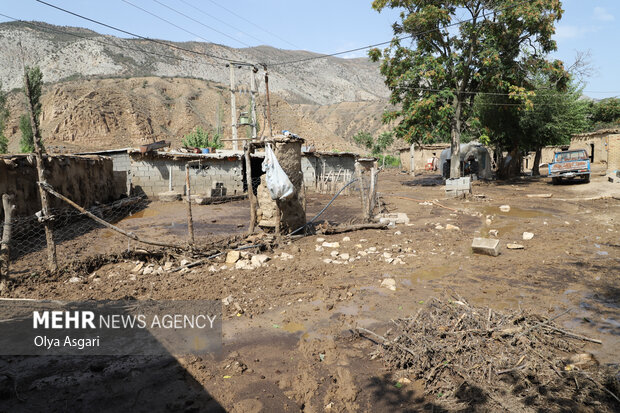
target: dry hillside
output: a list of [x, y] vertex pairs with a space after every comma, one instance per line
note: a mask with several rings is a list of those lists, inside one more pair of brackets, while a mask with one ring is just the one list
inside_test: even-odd
[[[198, 79], [145, 77], [125, 79], [97, 79], [70, 81], [45, 85], [43, 94], [41, 123], [42, 135], [48, 148], [61, 147], [65, 150], [107, 149], [138, 145], [163, 139], [172, 141], [175, 146], [180, 145], [183, 136], [199, 124], [209, 131], [221, 126], [224, 138], [230, 138], [230, 94], [224, 86]], [[321, 150], [361, 150], [352, 143], [351, 136], [359, 130], [376, 131], [385, 127], [380, 124], [381, 103], [359, 102], [350, 102], [326, 106], [290, 104], [277, 94], [271, 94], [273, 130], [278, 131], [286, 129], [297, 133]], [[19, 140], [21, 135], [18, 125], [19, 116], [26, 112], [25, 99], [22, 93], [10, 93], [10, 107], [11, 117], [5, 134], [9, 137], [11, 153], [19, 151]], [[261, 95], [256, 109], [261, 133], [267, 132], [264, 99]], [[249, 94], [240, 94], [237, 100], [238, 109], [249, 104]], [[240, 136], [245, 137], [245, 130], [240, 130]]]

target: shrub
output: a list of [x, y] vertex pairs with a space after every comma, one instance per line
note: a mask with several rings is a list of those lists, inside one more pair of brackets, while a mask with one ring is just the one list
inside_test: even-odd
[[223, 145], [220, 140], [220, 136], [214, 132], [212, 136], [200, 126], [196, 126], [195, 130], [186, 135], [185, 136], [182, 142], [184, 146], [189, 147], [193, 147], [202, 148], [211, 147], [217, 149], [223, 148]]

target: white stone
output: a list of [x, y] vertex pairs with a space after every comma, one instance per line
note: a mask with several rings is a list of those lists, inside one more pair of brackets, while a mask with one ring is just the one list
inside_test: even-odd
[[499, 233], [499, 231], [495, 229], [490, 229], [488, 233], [492, 236], [497, 237]]
[[503, 205], [499, 207], [500, 211], [505, 212], [509, 212], [511, 209], [512, 208], [508, 205]]
[[173, 265], [173, 263], [169, 261], [167, 261], [164, 265], [163, 269], [166, 271], [168, 271], [172, 269]]
[[400, 231], [395, 231], [394, 234], [396, 236], [398, 236], [402, 234], [402, 232]]
[[324, 261], [323, 262], [327, 264], [328, 264], [332, 263], [332, 259], [326, 258], [322, 260]]
[[280, 254], [281, 260], [289, 260], [294, 258], [294, 256], [290, 254], [283, 252], [282, 251], [281, 256]]
[[325, 241], [325, 238], [320, 237], [316, 239], [316, 242], [321, 243]]
[[441, 230], [445, 228], [440, 224], [436, 225], [435, 228], [437, 230]]
[[390, 225], [399, 224], [408, 224], [410, 221], [406, 213], [392, 213], [380, 214], [375, 216], [375, 220], [382, 224], [386, 223]]
[[74, 277], [70, 278], [68, 282], [71, 283], [77, 283], [82, 281], [83, 280], [79, 277]]
[[373, 246], [374, 247], [369, 247], [368, 250], [368, 252], [373, 252], [373, 253], [377, 251], [377, 248]]
[[266, 262], [270, 260], [270, 257], [264, 254], [258, 254], [251, 257], [251, 264], [257, 267], [263, 266]]
[[324, 251], [324, 248], [322, 246], [318, 245], [315, 246], [315, 251], [320, 252]]
[[183, 266], [184, 266], [188, 264], [189, 264], [189, 260], [185, 259], [184, 259], [180, 261], [180, 265]]
[[153, 273], [154, 272], [154, 268], [153, 266], [149, 266], [145, 268], [144, 269], [142, 273], [144, 275], [148, 275]]
[[385, 278], [381, 283], [380, 287], [386, 288], [390, 290], [395, 291], [396, 289], [396, 283], [395, 279], [391, 278]]
[[386, 263], [390, 264], [394, 262], [394, 259], [392, 258], [386, 258], [385, 261]]
[[333, 251], [331, 251], [330, 255], [332, 256], [330, 257], [336, 258], [339, 254], [339, 252], [335, 250]]
[[208, 270], [211, 272], [217, 272], [218, 270], [218, 268], [216, 266], [212, 265], [210, 266], [209, 266]]
[[132, 270], [131, 272], [136, 273], [137, 273], [142, 270], [143, 267], [145, 263], [143, 262], [139, 262]]
[[451, 224], [447, 224], [445, 228], [447, 229], [445, 230], [452, 230], [459, 231], [460, 229], [459, 227]]
[[506, 245], [507, 249], [524, 249], [524, 246], [520, 244], [512, 243], [510, 243]]
[[349, 242], [351, 241], [350, 237], [346, 236], [344, 237], [343, 237], [342, 241], [345, 242]]
[[523, 240], [529, 240], [533, 239], [534, 235], [534, 233], [528, 232], [523, 232], [523, 236], [522, 234]]
[[485, 224], [488, 226], [492, 225], [492, 220], [488, 218], [485, 220]]
[[367, 253], [368, 252], [364, 251], [361, 250], [357, 252], [358, 255], [363, 257], [364, 256], [368, 255], [367, 254]]
[[476, 253], [494, 256], [499, 256], [499, 240], [495, 239], [481, 238], [474, 238], [472, 245], [472, 250]]
[[225, 298], [222, 300], [222, 304], [224, 304], [226, 306], [230, 305], [232, 303], [233, 299], [232, 295], [229, 295], [229, 296]]
[[323, 242], [322, 245], [323, 247], [330, 248], [339, 248], [340, 246], [339, 242]]
[[384, 251], [383, 256], [384, 258], [388, 259], [392, 257], [391, 253], [385, 252]]
[[367, 242], [367, 239], [360, 239], [360, 241], [361, 243], [366, 242]]
[[342, 253], [339, 258], [343, 260], [349, 260], [350, 256], [350, 254], [346, 253]]
[[235, 268], [238, 269], [247, 270], [251, 270], [255, 268], [251, 263], [249, 260], [247, 260], [243, 259], [245, 260], [240, 260], [235, 263]]

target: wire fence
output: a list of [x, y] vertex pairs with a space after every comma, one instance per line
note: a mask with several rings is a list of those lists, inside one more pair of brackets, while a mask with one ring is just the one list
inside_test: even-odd
[[[130, 197], [108, 204], [89, 207], [87, 211], [105, 221], [139, 236], [171, 244], [186, 245], [189, 240], [187, 197], [185, 188], [182, 195], [169, 200], [150, 199], [145, 196]], [[144, 245], [137, 241], [124, 236], [95, 221], [86, 214], [68, 206], [67, 208], [53, 209], [49, 212], [52, 217], [51, 227], [57, 250], [58, 263], [60, 267], [73, 261], [100, 254], [119, 253], [129, 248]], [[247, 185], [244, 194], [228, 194], [223, 187], [215, 187], [208, 196], [191, 194], [191, 206], [196, 245], [216, 237], [245, 233], [249, 227], [250, 205]], [[333, 186], [324, 185], [321, 193], [315, 187], [302, 186], [303, 198], [308, 220], [318, 213], [322, 213], [314, 224], [325, 222], [334, 225], [363, 220], [365, 212], [361, 194], [369, 195], [371, 189], [370, 180], [367, 175], [342, 189], [348, 182], [335, 181]], [[21, 273], [46, 269], [47, 260], [47, 247], [44, 222], [37, 215], [13, 217], [11, 224], [10, 255], [12, 272]], [[267, 207], [260, 201], [269, 202], [264, 176], [251, 179], [252, 190], [257, 196], [259, 210]], [[259, 230], [270, 232], [273, 228], [259, 226]], [[0, 237], [4, 228], [0, 224]]]

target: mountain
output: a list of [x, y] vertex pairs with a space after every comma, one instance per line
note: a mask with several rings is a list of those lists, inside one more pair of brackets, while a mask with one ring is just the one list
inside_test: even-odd
[[[125, 39], [101, 34], [82, 28], [55, 26], [38, 22], [0, 23], [0, 78], [4, 89], [14, 91], [10, 94], [11, 118], [6, 133], [10, 140], [10, 150], [17, 150], [20, 132], [17, 127], [19, 114], [26, 112], [24, 99], [18, 88], [22, 87], [22, 60], [29, 66], [38, 65], [43, 72], [45, 85], [42, 100], [43, 109], [41, 122], [44, 140], [50, 144], [79, 149], [107, 148], [138, 144], [164, 138], [179, 143], [183, 135], [199, 124], [210, 129], [221, 125], [225, 137], [229, 136], [230, 111], [229, 72], [226, 62], [209, 56], [216, 56], [236, 61], [268, 65], [274, 130], [288, 129], [301, 135], [322, 149], [359, 150], [351, 141], [351, 136], [360, 130], [375, 132], [387, 129], [380, 121], [381, 112], [387, 105], [388, 92], [376, 64], [364, 58], [346, 59], [330, 57], [289, 64], [284, 63], [319, 56], [312, 52], [282, 50], [267, 46], [237, 49], [215, 44], [194, 42], [180, 43], [164, 42], [174, 47], [138, 39]], [[262, 130], [267, 129], [264, 120], [264, 73], [260, 65], [257, 78], [260, 93], [257, 111]], [[250, 83], [248, 66], [235, 70], [237, 88], [248, 91]], [[237, 96], [238, 113], [240, 106], [248, 106], [249, 94], [240, 92]], [[192, 50], [204, 55], [194, 55], [178, 48]]]

